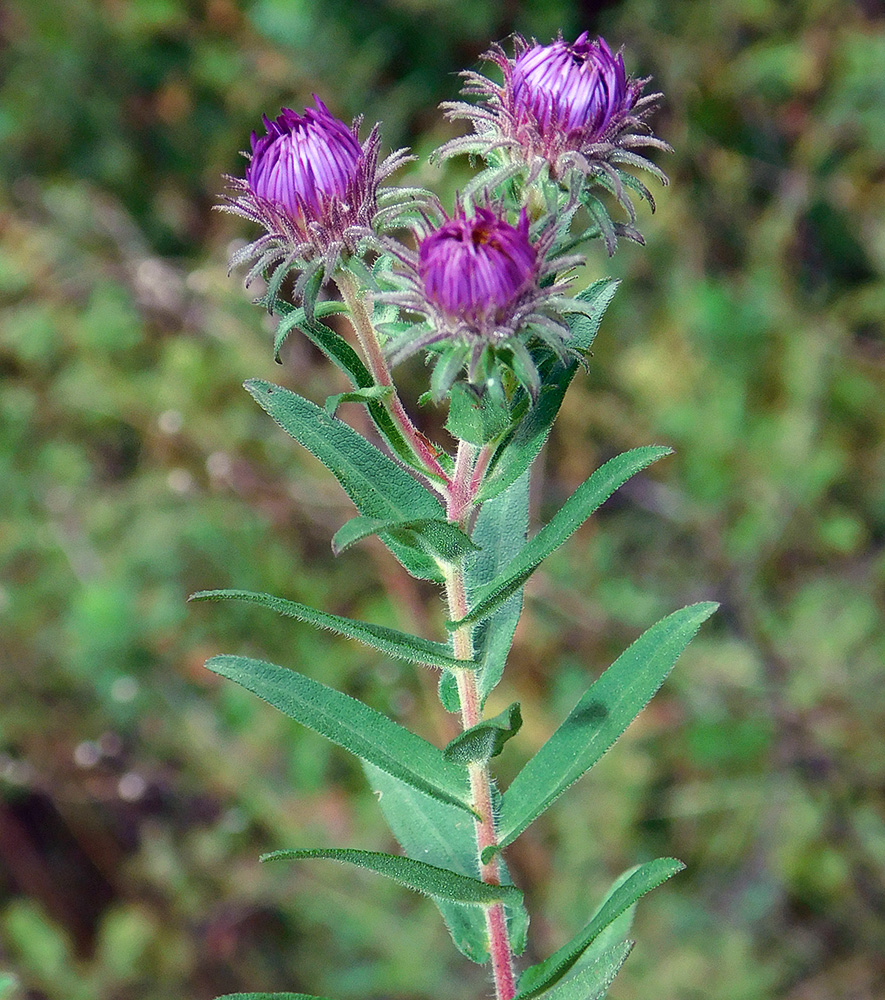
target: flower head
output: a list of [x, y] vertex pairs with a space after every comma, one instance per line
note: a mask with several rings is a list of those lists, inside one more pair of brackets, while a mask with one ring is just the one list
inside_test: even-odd
[[[591, 41], [586, 32], [570, 43], [560, 37], [547, 46], [514, 35], [514, 59], [510, 59], [497, 43], [482, 57], [498, 66], [504, 80], [499, 84], [476, 72], [465, 72], [464, 94], [480, 98], [477, 106], [460, 100], [442, 105], [449, 118], [469, 118], [475, 133], [446, 142], [438, 152], [443, 158], [463, 153], [482, 156], [492, 166], [500, 166], [500, 177], [487, 180], [489, 188], [508, 179], [521, 167], [528, 186], [544, 174], [569, 195], [559, 211], [566, 211], [580, 203], [589, 209], [612, 252], [617, 232], [642, 242], [634, 226], [635, 212], [628, 188], [655, 206], [648, 188], [624, 170], [623, 164], [652, 172], [665, 184], [666, 175], [636, 149], [651, 147], [669, 150], [669, 145], [653, 135], [646, 121], [662, 94], [643, 94], [647, 81], [628, 77], [621, 54], [614, 54], [603, 38]], [[596, 184], [611, 192], [630, 216], [630, 224], [612, 223], [599, 199], [589, 191]]]
[[581, 131], [579, 141], [586, 142], [603, 136], [614, 119], [624, 116], [635, 105], [641, 86], [632, 81], [628, 84], [622, 56], [614, 56], [603, 38], [591, 44], [585, 31], [574, 43], [568, 44], [561, 38], [546, 46], [535, 44], [521, 53], [512, 66], [511, 79], [513, 111], [527, 122], [531, 122], [540, 133]]
[[569, 280], [554, 280], [582, 261], [580, 257], [546, 259], [555, 235], [550, 228], [532, 239], [525, 209], [513, 226], [499, 209], [483, 205], [468, 213], [460, 203], [451, 217], [420, 235], [417, 255], [403, 247], [394, 251], [400, 266], [401, 289], [379, 297], [423, 318], [423, 322], [393, 340], [386, 349], [392, 365], [426, 348], [437, 355], [432, 385], [435, 397], [444, 396], [464, 366], [474, 387], [500, 380], [500, 364], [510, 369], [534, 397], [539, 389], [538, 374], [528, 347], [547, 343], [561, 359], [569, 358], [569, 330], [564, 314], [582, 307], [563, 294]]
[[485, 335], [504, 324], [525, 291], [535, 284], [537, 276], [537, 249], [529, 242], [527, 217], [523, 212], [516, 228], [499, 218], [489, 208], [479, 208], [471, 218], [458, 213], [424, 238], [419, 246], [418, 273], [426, 298], [452, 322], [461, 323], [478, 335]]
[[265, 304], [272, 310], [284, 277], [294, 267], [302, 272], [295, 284], [294, 297], [304, 299], [309, 314], [321, 281], [330, 276], [345, 257], [362, 254], [371, 244], [373, 234], [401, 209], [404, 198], [397, 198], [396, 189], [390, 189], [379, 210], [379, 184], [408, 159], [405, 150], [398, 150], [378, 164], [379, 134], [377, 125], [363, 144], [358, 139], [359, 118], [349, 126], [333, 116], [317, 96], [314, 108], [307, 108], [302, 116], [285, 107], [274, 121], [264, 117], [265, 135], [252, 134], [245, 179], [228, 177], [229, 193], [220, 208], [262, 225], [266, 233], [232, 256], [231, 268], [246, 261], [255, 261], [246, 279], [247, 286], [260, 274], [269, 274]]
[[334, 117], [320, 100], [316, 98], [316, 109], [307, 108], [303, 116], [284, 108], [276, 120], [263, 119], [267, 134], [259, 138], [253, 131], [251, 138], [252, 157], [246, 172], [246, 181], [253, 196], [273, 206], [306, 232], [311, 221], [322, 223], [327, 210], [342, 202], [346, 203], [358, 180], [362, 149], [353, 132], [341, 121]]

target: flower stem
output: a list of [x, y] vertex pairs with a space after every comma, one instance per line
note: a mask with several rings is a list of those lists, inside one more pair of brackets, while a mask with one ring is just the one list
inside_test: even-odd
[[[475, 814], [475, 829], [480, 876], [484, 883], [500, 885], [500, 867], [496, 855], [484, 864], [481, 855], [486, 848], [498, 845], [492, 805], [492, 784], [487, 762], [477, 762], [467, 766]], [[499, 903], [486, 908], [486, 921], [497, 1000], [512, 1000], [516, 992], [511, 947], [503, 904]], [[473, 473], [474, 447], [460, 440], [450, 497], [449, 521], [455, 512], [464, 517], [463, 498], [469, 494]], [[469, 729], [483, 719], [475, 671], [461, 670], [456, 672], [463, 730]], [[466, 616], [468, 609], [463, 562], [448, 566], [445, 574], [446, 592], [450, 618], [456, 621]], [[458, 659], [470, 659], [474, 656], [472, 625], [465, 625], [453, 631], [453, 652]]]
[[371, 374], [376, 384], [383, 387], [391, 387], [393, 391], [384, 398], [384, 404], [412, 451], [423, 467], [435, 487], [440, 479], [447, 488], [451, 482], [435, 456], [433, 449], [427, 440], [417, 429], [406, 411], [392, 382], [391, 374], [376, 334], [372, 320], [353, 276], [347, 270], [339, 270], [334, 279], [349, 311], [349, 317]]

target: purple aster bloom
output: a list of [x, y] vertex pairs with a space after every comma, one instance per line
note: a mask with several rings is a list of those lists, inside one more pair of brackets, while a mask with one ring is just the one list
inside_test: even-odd
[[347, 257], [365, 254], [377, 232], [396, 223], [402, 209], [431, 204], [433, 197], [416, 189], [378, 191], [382, 182], [409, 158], [405, 149], [396, 151], [378, 164], [380, 139], [377, 125], [362, 144], [357, 136], [361, 119], [355, 119], [350, 127], [332, 115], [319, 98], [314, 98], [316, 106], [300, 114], [285, 108], [275, 120], [263, 117], [266, 134], [260, 137], [253, 133], [245, 178], [227, 177], [229, 192], [220, 208], [259, 224], [266, 232], [232, 257], [231, 268], [247, 261], [254, 261], [245, 281], [247, 286], [259, 275], [268, 274], [268, 288], [263, 300], [271, 311], [284, 278], [292, 268], [302, 271], [294, 285], [294, 299], [303, 298], [309, 314], [319, 286]]
[[413, 329], [394, 338], [385, 350], [392, 365], [430, 347], [437, 357], [432, 385], [437, 399], [443, 396], [464, 366], [472, 383], [482, 386], [494, 357], [512, 369], [534, 397], [539, 390], [539, 379], [528, 348], [546, 343], [563, 361], [571, 358], [567, 313], [587, 311], [584, 305], [564, 294], [569, 284], [567, 273], [584, 259], [578, 256], [549, 256], [556, 234], [552, 224], [533, 239], [526, 210], [522, 210], [515, 226], [508, 222], [500, 208], [479, 206], [469, 215], [461, 204], [453, 215], [434, 229], [428, 222], [415, 253], [400, 245], [387, 247], [399, 263], [399, 291], [381, 293], [377, 298], [423, 318]]
[[[625, 170], [627, 166], [650, 172], [666, 185], [666, 175], [639, 150], [650, 147], [670, 151], [669, 144], [654, 136], [646, 120], [663, 95], [642, 93], [649, 80], [628, 77], [621, 54], [614, 55], [603, 38], [591, 41], [585, 31], [572, 44], [560, 37], [547, 46], [514, 35], [514, 59], [509, 58], [497, 43], [482, 57], [498, 66], [503, 78], [500, 84], [474, 71], [464, 72], [463, 94], [479, 98], [478, 105], [459, 100], [442, 104], [447, 117], [470, 119], [474, 132], [445, 143], [436, 154], [443, 158], [465, 153], [485, 158], [493, 175], [484, 179], [489, 190], [517, 176], [524, 176], [523, 191], [541, 177], [549, 177], [567, 193], [559, 209], [563, 214], [583, 204], [595, 219], [612, 253], [618, 232], [642, 243], [642, 238], [633, 225], [636, 215], [630, 192], [637, 194], [654, 209], [654, 199], [646, 186]], [[613, 223], [599, 199], [589, 191], [595, 184], [611, 192], [629, 215], [629, 224]]]
[[440, 308], [448, 317], [471, 324], [477, 330], [499, 322], [511, 312], [525, 290], [537, 281], [537, 251], [529, 240], [527, 215], [523, 212], [516, 228], [499, 218], [488, 208], [479, 208], [471, 218], [459, 212], [422, 240], [419, 249], [418, 274], [428, 300]]
[[305, 226], [311, 221], [323, 221], [326, 206], [337, 201], [347, 201], [358, 180], [362, 148], [356, 137], [344, 123], [332, 115], [321, 101], [315, 97], [316, 109], [308, 108], [303, 116], [285, 108], [275, 121], [262, 117], [268, 134], [259, 138], [253, 131], [251, 138], [252, 157], [246, 172], [246, 181], [255, 198], [263, 200], [286, 212], [295, 223]]
[[636, 86], [628, 86], [622, 55], [614, 56], [603, 38], [591, 44], [586, 31], [571, 45], [560, 39], [547, 46], [534, 45], [522, 53], [513, 63], [511, 78], [513, 110], [534, 120], [541, 131], [560, 129], [568, 131], [581, 129], [583, 141], [603, 136], [614, 117], [626, 115], [636, 102], [638, 92]]

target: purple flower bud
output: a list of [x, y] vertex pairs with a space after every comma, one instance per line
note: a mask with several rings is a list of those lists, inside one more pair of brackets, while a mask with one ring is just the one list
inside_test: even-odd
[[630, 110], [637, 100], [636, 88], [629, 88], [622, 56], [613, 54], [603, 38], [591, 44], [586, 31], [571, 45], [561, 38], [546, 46], [534, 45], [517, 57], [512, 68], [512, 97], [515, 113], [532, 116], [542, 131], [553, 129], [582, 130], [584, 143], [604, 134], [612, 120]]
[[449, 317], [479, 328], [501, 323], [527, 289], [536, 283], [537, 275], [537, 251], [529, 241], [527, 215], [523, 212], [516, 227], [501, 219], [490, 209], [479, 207], [471, 218], [460, 211], [423, 239], [419, 248], [418, 275], [427, 299]]
[[346, 201], [359, 177], [362, 147], [350, 129], [331, 114], [321, 100], [315, 96], [316, 109], [307, 108], [303, 116], [285, 108], [275, 121], [262, 117], [268, 134], [259, 138], [254, 132], [251, 138], [252, 156], [245, 180], [255, 198], [269, 203], [284, 211], [294, 222], [322, 221], [329, 203], [333, 201]]
[[[498, 43], [482, 56], [501, 70], [501, 83], [474, 71], [464, 71], [463, 94], [479, 99], [476, 105], [461, 100], [442, 104], [447, 117], [472, 121], [474, 133], [449, 140], [436, 152], [441, 159], [461, 154], [483, 157], [490, 168], [485, 180], [490, 191], [512, 179], [515, 168], [524, 174], [523, 193], [544, 177], [559, 184], [566, 206], [582, 203], [594, 219], [594, 231], [603, 234], [609, 254], [614, 251], [618, 234], [642, 243], [642, 237], [635, 225], [634, 194], [655, 208], [652, 193], [628, 168], [649, 171], [665, 185], [668, 178], [645, 154], [647, 148], [670, 151], [672, 147], [653, 134], [647, 120], [664, 95], [643, 92], [648, 80], [628, 77], [621, 54], [614, 55], [603, 38], [590, 41], [585, 31], [571, 44], [561, 37], [544, 46], [515, 34], [512, 60]], [[591, 190], [600, 187], [611, 193], [630, 218], [626, 224], [612, 220], [605, 205]]]
[[433, 196], [413, 189], [387, 189], [383, 210], [378, 205], [379, 185], [410, 158], [405, 149], [396, 150], [379, 164], [380, 133], [377, 124], [363, 143], [358, 139], [359, 118], [349, 127], [333, 116], [315, 95], [315, 108], [307, 108], [302, 116], [287, 108], [274, 120], [262, 118], [268, 134], [251, 137], [251, 152], [245, 178], [227, 176], [228, 190], [219, 209], [242, 217], [261, 226], [266, 232], [232, 256], [231, 268], [251, 260], [252, 266], [246, 278], [246, 285], [262, 274], [268, 281], [263, 300], [271, 312], [287, 272], [300, 271], [291, 293], [296, 301], [301, 299], [310, 317], [319, 285], [350, 258], [378, 248], [377, 233], [383, 227], [394, 228], [403, 212], [435, 205]]

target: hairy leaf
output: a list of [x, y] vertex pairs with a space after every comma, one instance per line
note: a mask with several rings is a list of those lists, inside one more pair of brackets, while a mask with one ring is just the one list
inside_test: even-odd
[[477, 445], [483, 445], [497, 438], [507, 430], [510, 422], [510, 416], [506, 401], [502, 398], [495, 398], [490, 389], [479, 395], [471, 387], [457, 382], [452, 388], [449, 398], [449, 414], [445, 425], [447, 430], [455, 437]]
[[[544, 1000], [602, 1000], [632, 950], [634, 942], [627, 940], [607, 949], [593, 962], [570, 977], [560, 982], [547, 992], [543, 993]], [[518, 993], [517, 1000], [523, 1000], [527, 997], [538, 995]]]
[[[377, 794], [380, 808], [392, 832], [408, 856], [476, 878], [478, 874], [474, 823], [472, 817], [462, 810], [431, 798], [370, 764], [363, 763], [369, 784]], [[489, 960], [487, 933], [484, 912], [473, 906], [433, 897], [458, 950], [473, 962], [483, 964]], [[528, 917], [522, 903], [505, 903], [511, 945], [515, 954], [521, 954], [526, 945]], [[502, 884], [513, 884], [503, 859], [498, 859]]]
[[235, 590], [199, 591], [189, 597], [190, 601], [235, 600], [256, 604], [280, 614], [336, 633], [363, 643], [394, 658], [413, 663], [448, 669], [475, 669], [476, 663], [453, 658], [450, 646], [390, 628], [323, 612], [305, 605], [263, 593]]
[[672, 452], [670, 448], [659, 446], [647, 446], [628, 451], [610, 460], [592, 474], [568, 499], [552, 518], [520, 551], [493, 580], [478, 589], [473, 595], [473, 605], [468, 615], [459, 621], [447, 624], [450, 629], [466, 623], [482, 621], [490, 615], [522, 585], [546, 557], [567, 540], [589, 516], [627, 480], [659, 458]]
[[337, 555], [360, 540], [375, 534], [388, 534], [395, 539], [420, 547], [430, 555], [444, 562], [454, 562], [467, 552], [476, 550], [477, 546], [458, 526], [440, 518], [426, 518], [401, 521], [388, 521], [360, 516], [351, 519], [342, 526], [332, 539], [332, 551]]
[[[364, 389], [375, 387], [374, 379], [357, 354], [347, 341], [333, 330], [319, 322], [305, 322], [299, 326], [306, 337], [349, 377], [355, 388]], [[381, 401], [366, 399], [367, 408], [376, 426], [394, 454], [406, 463], [415, 467], [415, 457], [396, 424]], [[278, 301], [276, 308], [286, 320], [296, 308]], [[337, 302], [327, 305], [338, 307], [327, 311], [346, 312], [346, 306]], [[448, 460], [448, 456], [440, 455], [440, 461]], [[317, 307], [325, 307], [327, 303], [318, 303]]]
[[[280, 353], [284, 343], [293, 330], [300, 328], [306, 332], [311, 328], [321, 325], [308, 320], [304, 307], [293, 307], [278, 301], [276, 305], [277, 311], [281, 314], [275, 335], [274, 346], [274, 359], [280, 363]], [[313, 310], [314, 320], [321, 318], [328, 315], [339, 314], [347, 312], [347, 308], [345, 304], [335, 301], [316, 302]], [[333, 331], [325, 328], [331, 336], [338, 337]]]
[[500, 754], [506, 742], [517, 734], [522, 724], [520, 704], [516, 702], [493, 718], [485, 719], [456, 736], [443, 750], [444, 758], [464, 765], [487, 760]]
[[243, 993], [231, 994], [216, 998], [216, 1000], [327, 1000], [323, 998], [301, 993], [293, 993], [289, 992], [281, 993], [270, 993], [262, 992], [260, 993]]
[[[472, 536], [480, 551], [466, 562], [466, 585], [469, 605], [474, 604], [477, 591], [496, 577], [518, 554], [525, 544], [528, 525], [529, 475], [528, 469], [516, 482], [481, 507]], [[522, 588], [518, 588], [490, 617], [476, 628], [473, 635], [474, 657], [478, 664], [478, 683], [480, 703], [484, 704], [486, 699], [501, 678], [522, 608]], [[454, 710], [458, 710], [456, 689]]]
[[[437, 500], [408, 473], [346, 424], [330, 417], [322, 408], [293, 392], [254, 378], [246, 382], [245, 387], [280, 426], [330, 469], [362, 515], [391, 521], [441, 517], [441, 507]], [[382, 539], [410, 573], [420, 578], [441, 582], [442, 575], [434, 560], [419, 549], [404, 545], [383, 534]]]
[[384, 386], [374, 385], [369, 387], [357, 389], [328, 396], [324, 405], [325, 412], [331, 417], [335, 417], [338, 409], [342, 403], [349, 402], [367, 403], [384, 399], [392, 394], [393, 386]]
[[294, 671], [262, 661], [239, 656], [221, 655], [210, 659], [206, 665], [212, 671], [237, 682], [290, 717], [385, 771], [433, 797], [472, 812], [470, 794], [464, 769], [446, 761], [439, 749], [362, 702]]
[[512, 886], [495, 886], [453, 871], [409, 858], [385, 853], [351, 849], [330, 849], [293, 849], [276, 851], [262, 856], [261, 862], [277, 860], [328, 859], [350, 864], [370, 870], [393, 880], [405, 887], [424, 894], [469, 905], [489, 905], [507, 900], [519, 902], [522, 898], [522, 891]]
[[518, 1000], [529, 1000], [547, 991], [569, 971], [598, 935], [641, 897], [686, 867], [680, 861], [670, 858], [663, 858], [644, 864], [625, 880], [614, 888], [591, 920], [578, 935], [548, 958], [524, 971], [519, 980]]
[[502, 847], [512, 842], [563, 792], [601, 758], [655, 694], [671, 671], [677, 659], [701, 625], [718, 607], [716, 603], [707, 602], [688, 606], [664, 618], [641, 635], [597, 680], [582, 697], [563, 723], [517, 775], [503, 796], [499, 820], [499, 842]]

